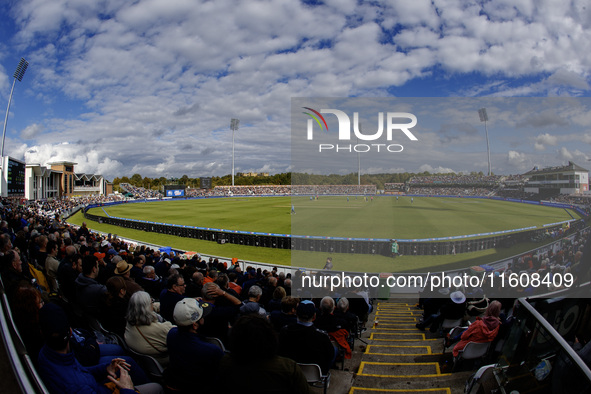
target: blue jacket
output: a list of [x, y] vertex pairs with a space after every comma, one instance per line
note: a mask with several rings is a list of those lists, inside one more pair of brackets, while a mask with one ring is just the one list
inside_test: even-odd
[[[113, 392], [107, 387], [99, 383], [107, 380], [107, 364], [101, 364], [91, 367], [84, 367], [77, 361], [72, 352], [63, 354], [44, 346], [39, 353], [38, 362], [38, 368], [39, 374], [48, 390], [52, 393], [74, 393], [109, 394]], [[121, 389], [120, 394], [132, 394], [136, 391], [128, 389]]]

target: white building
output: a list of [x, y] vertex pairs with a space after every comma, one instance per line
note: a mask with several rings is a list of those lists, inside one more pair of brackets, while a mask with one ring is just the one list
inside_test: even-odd
[[527, 193], [536, 193], [542, 195], [549, 196], [561, 194], [581, 194], [589, 191], [589, 171], [569, 161], [567, 166], [552, 167], [541, 169], [535, 168], [523, 175], [528, 178], [523, 189]]
[[26, 164], [25, 174], [24, 198], [31, 200], [67, 197], [83, 197], [105, 195], [112, 193], [112, 184], [108, 183], [101, 175], [78, 173], [73, 172], [75, 163], [71, 162], [56, 162], [54, 163], [49, 163], [50, 167], [41, 166], [40, 164]]
[[36, 200], [52, 198], [59, 198], [59, 187], [63, 173], [61, 171], [53, 170], [50, 168], [42, 166], [39, 164], [27, 164], [25, 171], [25, 198], [29, 200]]

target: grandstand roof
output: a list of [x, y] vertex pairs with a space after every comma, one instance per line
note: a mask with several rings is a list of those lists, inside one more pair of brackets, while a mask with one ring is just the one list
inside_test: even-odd
[[548, 167], [543, 169], [539, 169], [536, 167], [523, 175], [535, 175], [539, 174], [558, 173], [569, 171], [589, 172], [588, 170], [577, 165], [569, 160], [568, 165], [564, 166]]

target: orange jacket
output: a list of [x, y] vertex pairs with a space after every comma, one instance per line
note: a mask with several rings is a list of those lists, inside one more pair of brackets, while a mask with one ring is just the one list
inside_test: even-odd
[[479, 316], [476, 321], [469, 326], [467, 330], [462, 333], [460, 341], [455, 346], [453, 350], [453, 356], [457, 357], [460, 350], [463, 350], [467, 343], [472, 342], [483, 343], [492, 341], [496, 336], [500, 327], [500, 323], [499, 319], [491, 316], [487, 316], [482, 320]]
[[345, 351], [345, 359], [351, 359], [352, 355], [352, 351], [347, 340], [349, 335], [349, 331], [342, 328], [336, 331], [328, 333], [329, 337], [333, 340], [338, 343], [339, 347], [343, 348]]

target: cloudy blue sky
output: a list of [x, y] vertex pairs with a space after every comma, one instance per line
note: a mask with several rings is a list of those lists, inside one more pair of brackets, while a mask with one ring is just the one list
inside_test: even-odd
[[[292, 169], [290, 144], [291, 100], [295, 97], [477, 97], [472, 108], [464, 101], [460, 112], [422, 130], [420, 151], [409, 150], [402, 160], [386, 165], [367, 166], [366, 171], [486, 171], [486, 140], [476, 109], [483, 105], [488, 107], [493, 173], [518, 174], [537, 166], [561, 165], [571, 160], [585, 167], [591, 154], [591, 116], [589, 112], [591, 49], [591, 8], [586, 1], [487, 1], [427, 0], [370, 2], [349, 0], [304, 1], [286, 0], [243, 1], [141, 0], [130, 2], [114, 0], [10, 0], [0, 2], [0, 109], [4, 115], [15, 69], [21, 56], [31, 63], [22, 82], [17, 82], [8, 121], [5, 153], [34, 164], [67, 159], [78, 163], [77, 171], [102, 174], [109, 178], [136, 173], [152, 177], [221, 175], [231, 173], [231, 118], [240, 118], [240, 128], [236, 135], [236, 170], [277, 173]], [[501, 121], [503, 104], [486, 104], [485, 97], [561, 97], [558, 103], [539, 111], [525, 112], [511, 127]]]

